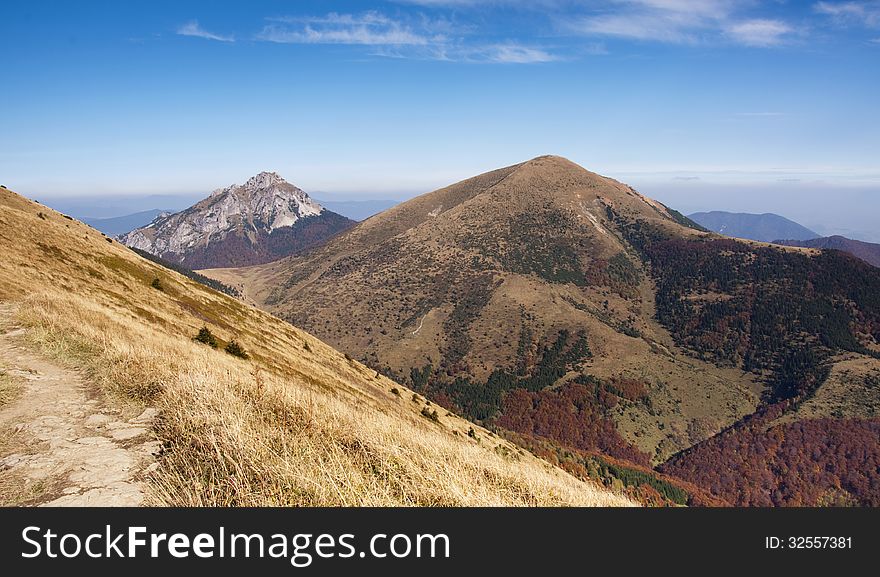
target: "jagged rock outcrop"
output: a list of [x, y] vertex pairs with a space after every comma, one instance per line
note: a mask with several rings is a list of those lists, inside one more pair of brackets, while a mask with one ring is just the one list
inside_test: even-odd
[[193, 269], [244, 266], [269, 262], [314, 246], [337, 233], [353, 225], [354, 221], [325, 209], [300, 189], [273, 172], [261, 172], [244, 183], [215, 190], [208, 198], [181, 212], [160, 215], [148, 225], [123, 235], [120, 239], [125, 245], [143, 250]]

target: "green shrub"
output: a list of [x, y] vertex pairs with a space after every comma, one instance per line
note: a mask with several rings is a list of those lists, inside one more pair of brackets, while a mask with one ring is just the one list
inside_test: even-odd
[[233, 339], [225, 346], [225, 351], [229, 354], [245, 360], [250, 358], [249, 354], [246, 351], [237, 341]]
[[216, 338], [206, 326], [201, 328], [194, 340], [201, 343], [209, 345], [211, 347], [216, 349], [218, 345]]
[[397, 388], [395, 387], [391, 389], [391, 393], [397, 396], [400, 396], [400, 390]]
[[157, 277], [152, 280], [152, 281], [150, 286], [155, 289], [162, 291], [164, 291], [164, 288], [162, 284], [160, 279]]

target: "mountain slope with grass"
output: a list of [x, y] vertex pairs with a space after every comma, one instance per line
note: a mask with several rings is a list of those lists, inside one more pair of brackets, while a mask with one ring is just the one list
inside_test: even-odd
[[[440, 407], [289, 324], [150, 261], [85, 225], [4, 189], [0, 191], [0, 298], [24, 330], [24, 343], [61, 365], [79, 369], [93, 394], [122, 414], [138, 415], [148, 405], [159, 411], [150, 428], [161, 447], [155, 464], [143, 479], [146, 503], [161, 505], [354, 505], [627, 505], [631, 501], [595, 484], [582, 481]], [[15, 423], [2, 422], [0, 432], [5, 438], [14, 433]], [[4, 383], [3, 396], [15, 396]]]
[[[342, 350], [472, 418], [527, 434], [542, 432], [578, 449], [594, 450], [643, 464], [658, 462], [755, 410], [762, 386], [749, 376], [686, 356], [654, 318], [654, 285], [638, 252], [629, 244], [615, 219], [628, 218], [686, 238], [709, 236], [686, 218], [621, 183], [591, 173], [565, 159], [550, 156], [486, 173], [403, 203], [364, 222], [309, 253], [259, 267], [204, 272], [242, 289], [248, 297], [290, 322], [305, 327]], [[513, 404], [531, 405], [544, 402], [581, 407], [575, 423], [534, 425], [536, 416], [516, 411]], [[536, 396], [529, 401], [507, 392], [519, 388]], [[701, 380], [699, 394], [693, 382], [695, 373]], [[579, 428], [582, 434], [567, 438], [568, 431]]]
[[[880, 365], [880, 272], [846, 255], [723, 238], [624, 184], [586, 170], [563, 158], [548, 156], [483, 174], [416, 198], [369, 219], [312, 251], [263, 266], [202, 272], [241, 289], [249, 299], [434, 400], [559, 461], [572, 470], [608, 471], [627, 463], [615, 476], [648, 491], [675, 477], [728, 504], [756, 504], [741, 488], [754, 480], [744, 466], [736, 476], [724, 476], [724, 461], [736, 455], [708, 444], [722, 432], [747, 427], [752, 415], [774, 415], [766, 427], [785, 427], [825, 415], [832, 420], [852, 419], [846, 430], [870, 429], [878, 396], [872, 375]], [[835, 465], [835, 472], [820, 479], [818, 491], [805, 495], [778, 476], [767, 482], [780, 489], [772, 504], [833, 499], [845, 467]], [[803, 435], [797, 451], [781, 450], [779, 468], [801, 466], [804, 454], [830, 455], [816, 434]], [[865, 477], [845, 491], [857, 503], [871, 502], [878, 472], [869, 468], [858, 472]], [[680, 488], [690, 502], [708, 502], [681, 484], [662, 493], [674, 502]], [[853, 451], [878, 452], [862, 443], [868, 435], [852, 435]], [[672, 460], [664, 477], [650, 475], [650, 470]], [[811, 412], [798, 410], [815, 400]]]

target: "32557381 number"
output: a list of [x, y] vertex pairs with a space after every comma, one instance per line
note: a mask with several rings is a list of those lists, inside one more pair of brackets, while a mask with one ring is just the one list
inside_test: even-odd
[[789, 537], [786, 544], [788, 549], [852, 549], [852, 537], [807, 537], [799, 536], [797, 537]]

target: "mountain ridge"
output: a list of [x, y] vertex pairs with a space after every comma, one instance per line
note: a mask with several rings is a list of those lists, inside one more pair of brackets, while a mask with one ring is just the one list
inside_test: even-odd
[[726, 236], [771, 243], [776, 239], [787, 238], [798, 240], [807, 240], [819, 237], [820, 235], [785, 217], [772, 213], [755, 214], [751, 213], [736, 213], [721, 211], [691, 213], [688, 217], [710, 230]]
[[834, 235], [826, 237], [822, 237], [806, 240], [777, 240], [773, 243], [789, 246], [793, 246], [816, 249], [825, 249], [840, 250], [850, 254], [876, 267], [880, 267], [880, 244], [866, 242], [848, 238], [840, 235]]
[[[669, 339], [650, 317], [652, 302], [643, 302], [649, 283], [644, 267], [613, 219], [630, 217], [686, 237], [704, 238], [712, 235], [686, 224], [688, 220], [623, 183], [590, 172], [558, 156], [542, 156], [468, 179], [412, 199], [374, 217], [309, 252], [257, 267], [202, 272], [243, 289], [249, 298], [293, 323], [304, 323], [340, 348], [396, 375], [406, 377], [411, 369], [431, 366], [432, 374], [471, 379], [475, 390], [501, 368], [515, 372], [520, 336], [529, 352], [528, 371], [537, 370], [544, 347], [574, 348], [583, 329], [591, 335], [592, 369], [609, 380], [651, 364], [637, 360], [617, 364], [606, 351], [620, 349], [637, 351], [632, 358], [658, 357], [657, 367], [674, 364], [671, 356], [650, 352], [673, 348]], [[728, 401], [737, 416], [756, 402], [751, 391], [757, 385], [740, 377], [741, 389]], [[653, 453], [659, 446], [646, 440], [660, 433], [654, 422], [654, 431], [634, 440], [643, 452]], [[329, 325], [310, 314], [310, 310], [331, 310]], [[474, 415], [497, 410], [498, 398], [482, 408], [473, 407]], [[632, 452], [610, 434], [608, 442], [626, 455]], [[713, 394], [730, 396], [717, 385]], [[584, 360], [575, 358], [567, 371]], [[661, 449], [661, 454], [674, 450], [671, 445]], [[713, 375], [719, 384], [727, 376]]]

